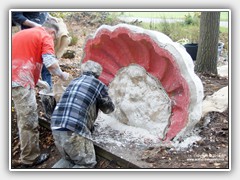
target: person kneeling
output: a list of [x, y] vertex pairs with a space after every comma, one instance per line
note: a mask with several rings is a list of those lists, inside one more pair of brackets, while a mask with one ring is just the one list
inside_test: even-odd
[[115, 107], [111, 99], [108, 94], [108, 89], [106, 85], [98, 79], [98, 78], [102, 72], [102, 68], [100, 64], [91, 60], [89, 60], [81, 65], [81, 70], [82, 74], [77, 78], [73, 79], [68, 86], [56, 106], [52, 115], [51, 120], [51, 127], [56, 146], [60, 153], [62, 157], [52, 168], [93, 168], [96, 164], [96, 157], [94, 147], [92, 140], [92, 133], [95, 121], [98, 115], [99, 108], [103, 113], [109, 114], [114, 111]]

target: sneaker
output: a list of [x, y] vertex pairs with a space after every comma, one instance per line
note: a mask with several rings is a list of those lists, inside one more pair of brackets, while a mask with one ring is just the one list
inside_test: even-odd
[[47, 153], [43, 153], [45, 154], [40, 154], [40, 155], [35, 161], [32, 165], [38, 165], [42, 163], [48, 159], [49, 158], [49, 154]]
[[40, 156], [33, 162], [35, 163], [29, 164], [23, 164], [20, 160], [16, 161], [15, 160], [12, 164], [12, 167], [14, 167], [18, 166], [18, 168], [30, 168], [32, 167], [40, 164], [47, 160], [49, 158], [49, 154], [47, 153], [43, 153], [45, 154], [40, 154]]

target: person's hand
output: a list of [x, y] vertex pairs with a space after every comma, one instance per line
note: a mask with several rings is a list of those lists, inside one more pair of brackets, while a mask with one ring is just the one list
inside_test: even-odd
[[67, 81], [69, 77], [69, 73], [65, 72], [63, 72], [60, 78], [64, 81]]
[[50, 86], [49, 85], [46, 81], [38, 80], [38, 81], [37, 85], [42, 88], [47, 90], [48, 93], [50, 90]]

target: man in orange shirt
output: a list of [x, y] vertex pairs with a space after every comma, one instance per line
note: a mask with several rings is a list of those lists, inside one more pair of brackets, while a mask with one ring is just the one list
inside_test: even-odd
[[40, 83], [39, 79], [43, 64], [46, 66], [52, 75], [56, 75], [64, 81], [68, 79], [69, 75], [68, 73], [62, 71], [59, 66], [58, 61], [55, 57], [54, 46], [54, 40], [58, 31], [58, 26], [52, 23], [47, 22], [41, 27], [36, 27], [20, 31], [13, 35], [12, 40], [12, 97], [17, 114], [17, 120], [21, 150], [20, 159], [19, 163], [24, 167], [31, 167], [41, 163], [48, 159], [49, 154], [42, 154], [41, 155], [39, 145], [38, 116], [36, 98], [34, 89], [36, 85], [42, 86], [46, 88], [50, 86], [46, 83]]
[[[48, 12], [32, 12], [34, 11], [23, 12], [15, 11], [17, 12], [12, 12], [12, 19], [15, 24], [19, 24], [21, 26], [21, 30], [30, 28], [35, 27], [40, 27], [47, 21], [52, 21], [56, 23], [57, 23], [57, 19], [49, 14]], [[52, 87], [52, 78], [51, 74], [45, 66], [46, 65], [43, 65], [41, 73], [42, 80], [47, 82], [49, 85], [51, 89]]]

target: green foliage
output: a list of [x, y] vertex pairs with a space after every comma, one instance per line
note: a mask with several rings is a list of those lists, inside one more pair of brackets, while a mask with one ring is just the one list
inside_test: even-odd
[[227, 12], [221, 12], [220, 15], [220, 21], [228, 21], [229, 17], [229, 12], [225, 11]]
[[75, 33], [71, 32], [69, 34], [70, 38], [71, 36], [71, 41], [69, 45], [70, 46], [76, 45], [78, 41], [78, 37], [73, 34]]
[[71, 15], [73, 13], [71, 12], [50, 12], [49, 14], [53, 16], [53, 17], [62, 18], [63, 19], [67, 16]]
[[122, 13], [116, 12], [112, 12], [108, 13], [108, 15], [106, 17], [104, 22], [107, 24], [112, 25], [116, 23], [114, 22], [118, 22], [118, 20], [119, 14], [123, 14]]
[[200, 13], [199, 12], [195, 12], [192, 16], [189, 12], [186, 16], [185, 14], [184, 23], [187, 25], [199, 25], [200, 21]]
[[[119, 16], [126, 17], [132, 17], [155, 18], [162, 18], [163, 16], [167, 18], [168, 19], [185, 19], [188, 15], [192, 16], [189, 18], [194, 18], [192, 17], [196, 16], [200, 15], [200, 12], [188, 11], [184, 12], [176, 11], [171, 11], [167, 12], [161, 11], [152, 11], [148, 12], [121, 12], [120, 11]], [[220, 15], [220, 20], [223, 21], [228, 21], [229, 17], [229, 12], [227, 11], [222, 11]], [[195, 14], [196, 12], [196, 15]]]
[[196, 25], [193, 25], [186, 27], [187, 26], [183, 26], [182, 31], [182, 36], [183, 34], [185, 38], [189, 39], [190, 43], [198, 43], [199, 37], [199, 35], [200, 27]]
[[[141, 18], [139, 17], [146, 18], [159, 18], [166, 17], [168, 19], [183, 19], [184, 17], [188, 12], [173, 11], [151, 11], [147, 12], [124, 12], [120, 14], [121, 16], [130, 17], [137, 17]], [[193, 14], [193, 12], [189, 12], [191, 14]]]
[[184, 23], [180, 22], [170, 23], [165, 20], [161, 23], [155, 23], [151, 21], [150, 23], [143, 23], [141, 27], [161, 32], [167, 35], [174, 41], [178, 41], [182, 39], [189, 39], [187, 40], [191, 43], [195, 43], [198, 42], [199, 34], [199, 25], [185, 25]]
[[162, 33], [166, 34], [166, 35], [170, 36], [171, 32], [171, 24], [167, 22], [165, 17], [164, 16], [164, 20], [161, 27], [162, 31]]
[[226, 27], [220, 27], [220, 33], [228, 33], [228, 28]]
[[228, 33], [229, 32], [220, 32], [219, 37], [219, 41], [223, 42], [224, 44], [224, 50], [225, 48], [228, 52], [229, 47], [229, 43], [228, 38], [229, 40]]
[[[167, 35], [174, 41], [178, 41], [182, 43], [186, 42], [193, 43], [198, 43], [200, 26], [200, 12], [84, 12], [86, 13], [81, 12], [80, 17], [85, 17], [89, 16], [90, 21], [92, 19], [101, 24], [105, 24], [114, 25], [120, 22], [118, 19], [119, 16], [131, 16], [136, 15], [136, 17], [160, 18], [164, 20], [162, 23], [157, 23], [153, 20], [148, 23], [141, 22], [137, 25], [147, 29], [159, 31]], [[219, 40], [225, 44], [223, 48], [228, 48], [228, 28], [220, 27], [220, 33]], [[77, 13], [75, 12], [50, 12], [51, 15], [55, 17], [60, 17], [64, 19], [71, 17]], [[78, 38], [73, 33], [69, 33], [72, 38], [70, 45], [74, 45], [78, 42]], [[174, 20], [174, 17], [178, 19], [183, 19], [183, 22], [176, 22], [172, 23], [166, 21], [172, 17]], [[221, 12], [221, 18], [228, 19], [229, 12]], [[180, 41], [184, 39], [184, 42]], [[86, 35], [84, 31], [84, 36]]]
[[[167, 35], [174, 41], [176, 41], [182, 43], [186, 42], [191, 43], [198, 43], [199, 37], [200, 26], [199, 24], [195, 24], [187, 25], [186, 24], [181, 22], [169, 23], [166, 21], [165, 21], [161, 23], [155, 23], [152, 21], [149, 23], [142, 23], [140, 26], [146, 29], [149, 29], [161, 32]], [[222, 27], [220, 27], [219, 41], [223, 42], [224, 44], [224, 49], [228, 49], [228, 28]]]

